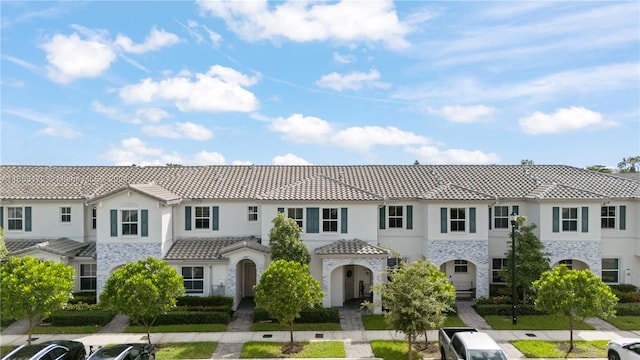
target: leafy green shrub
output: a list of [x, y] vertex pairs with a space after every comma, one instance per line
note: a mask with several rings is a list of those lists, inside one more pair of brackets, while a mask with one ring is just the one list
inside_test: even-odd
[[177, 306], [185, 306], [189, 307], [194, 306], [226, 306], [231, 310], [233, 303], [233, 298], [224, 296], [210, 296], [206, 297], [192, 296], [183, 296], [177, 298]]
[[493, 297], [485, 298], [483, 297], [475, 299], [474, 304], [479, 305], [490, 305], [507, 304], [511, 304], [512, 298], [509, 296], [491, 296]]
[[638, 292], [638, 288], [634, 285], [630, 284], [618, 284], [616, 285], [610, 285], [611, 289], [615, 292], [616, 291], [622, 292], [620, 293]]
[[228, 312], [203, 312], [189, 311], [179, 312], [173, 311], [159, 316], [158, 316], [154, 324], [155, 325], [164, 325], [187, 324], [229, 324], [231, 317]]
[[510, 296], [511, 292], [511, 288], [508, 285], [504, 284], [490, 284], [490, 290], [489, 288], [490, 297]]
[[[330, 308], [315, 307], [315, 308], [304, 309], [300, 312], [301, 316], [293, 322], [297, 323], [339, 323], [339, 311], [334, 308]], [[257, 307], [254, 312], [254, 322], [271, 321], [278, 321], [273, 319], [266, 310]]]
[[93, 325], [102, 326], [108, 324], [116, 314], [111, 311], [94, 309], [92, 310], [62, 310], [54, 312], [46, 321], [50, 322], [53, 326], [80, 326]]
[[640, 303], [640, 292], [618, 292], [614, 291], [614, 294], [618, 297], [619, 301], [619, 303]]
[[[511, 305], [497, 304], [485, 304], [487, 305], [476, 304], [474, 307], [477, 313], [482, 316], [493, 315], [510, 316], [512, 309]], [[536, 310], [534, 306], [530, 304], [518, 304], [517, 309], [517, 315], [542, 315], [546, 313]]]
[[178, 306], [170, 311], [177, 311], [184, 312], [188, 311], [197, 312], [228, 312], [231, 314], [232, 312], [229, 306], [224, 305], [210, 306], [203, 306], [200, 305], [196, 306]]
[[616, 306], [616, 315], [621, 316], [640, 316], [640, 303], [618, 303]]
[[97, 296], [96, 292], [76, 292], [72, 294], [74, 296], [67, 302], [70, 304], [76, 304], [80, 303], [91, 304], [96, 304], [97, 302]]

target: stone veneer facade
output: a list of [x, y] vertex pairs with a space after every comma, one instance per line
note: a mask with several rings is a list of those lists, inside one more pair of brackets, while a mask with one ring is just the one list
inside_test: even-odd
[[439, 266], [447, 262], [455, 260], [466, 260], [474, 264], [476, 268], [475, 280], [476, 288], [476, 297], [489, 297], [489, 277], [490, 271], [489, 267], [488, 240], [428, 240], [427, 247], [428, 260]]
[[133, 261], [145, 259], [150, 256], [158, 259], [162, 258], [161, 244], [147, 243], [130, 243], [126, 244], [116, 243], [96, 243], [96, 249], [97, 265], [96, 270], [97, 294], [101, 294], [107, 279], [110, 276], [114, 269], [127, 263]]
[[[321, 280], [322, 289], [325, 295], [325, 303], [322, 305], [326, 307], [331, 307], [331, 275], [334, 270], [343, 266], [352, 265], [358, 265], [367, 268], [371, 271], [373, 281], [371, 285], [375, 285], [384, 280], [382, 279], [386, 266], [386, 258], [339, 258], [323, 257], [322, 260], [322, 282]], [[380, 295], [376, 292], [374, 292], [373, 303], [380, 303]], [[382, 312], [380, 308], [376, 308], [373, 312], [378, 314]]]
[[588, 267], [596, 276], [600, 277], [602, 269], [602, 260], [601, 245], [599, 241], [573, 241], [564, 240], [560, 241], [543, 241], [544, 249], [545, 252], [552, 254], [550, 258], [550, 265], [555, 266], [559, 261], [568, 259], [579, 260], [585, 263]]

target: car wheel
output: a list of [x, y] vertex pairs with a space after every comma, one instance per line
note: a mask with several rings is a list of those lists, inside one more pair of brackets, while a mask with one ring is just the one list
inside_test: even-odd
[[615, 351], [609, 351], [608, 354], [608, 360], [620, 360], [620, 358], [619, 354]]

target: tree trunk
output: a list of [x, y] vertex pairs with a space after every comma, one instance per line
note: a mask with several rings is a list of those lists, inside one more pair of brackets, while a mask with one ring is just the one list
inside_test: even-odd
[[426, 330], [424, 331], [425, 343], [425, 349], [427, 349], [429, 345], [428, 340], [428, 335], [427, 337], [428, 330]]
[[408, 348], [408, 360], [412, 360], [412, 354], [413, 336], [408, 334], [407, 336]]
[[569, 320], [570, 338], [570, 346], [568, 351], [567, 354], [571, 352], [573, 349], [574, 342], [573, 339], [573, 320], [573, 316], [571, 313], [569, 316]]
[[28, 327], [28, 334], [27, 345], [31, 345], [32, 341], [33, 324], [34, 319], [33, 318], [29, 316], [28, 319], [29, 324]]
[[293, 336], [293, 330], [294, 322], [293, 320], [289, 322], [290, 336], [290, 343], [292, 344], [294, 343]]

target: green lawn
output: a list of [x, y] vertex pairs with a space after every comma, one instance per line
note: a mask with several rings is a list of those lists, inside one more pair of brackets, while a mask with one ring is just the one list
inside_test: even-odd
[[[180, 324], [178, 325], [160, 325], [151, 327], [151, 333], [178, 332], [222, 332], [226, 331], [227, 325], [225, 324]], [[146, 329], [142, 326], [134, 325], [130, 325], [125, 329], [125, 333], [146, 333]]]
[[[518, 316], [517, 321], [517, 325], [512, 325], [512, 320], [510, 316], [509, 317], [497, 315], [488, 315], [483, 317], [494, 330], [568, 330], [569, 322], [567, 317], [556, 315], [530, 315]], [[594, 327], [582, 321], [574, 321], [574, 330], [593, 330]]]
[[102, 327], [97, 325], [88, 325], [84, 326], [36, 326], [33, 331], [34, 334], [90, 334], [95, 333]]
[[574, 341], [574, 348], [568, 355], [569, 341], [555, 342], [536, 340], [519, 340], [510, 342], [528, 358], [607, 358], [606, 349], [607, 340], [591, 341]]
[[[408, 349], [406, 341], [396, 340], [375, 340], [370, 343], [375, 357], [385, 360], [406, 360], [408, 357]], [[440, 356], [437, 343], [433, 342], [426, 351], [419, 352], [415, 350], [413, 352], [413, 359], [432, 358], [439, 358]]]
[[210, 359], [217, 348], [218, 342], [190, 342], [188, 343], [171, 343], [161, 344], [157, 346], [156, 355], [156, 360], [190, 359]]
[[2, 345], [4, 346], [0, 346], [0, 357], [3, 357], [15, 348], [16, 348], [16, 346], [10, 345]]
[[280, 358], [284, 357], [291, 358], [346, 358], [346, 352], [342, 341], [315, 341], [313, 342], [298, 342], [303, 348], [300, 352], [293, 354], [282, 354], [282, 346], [288, 343], [270, 342], [249, 342], [245, 343], [242, 351], [240, 357], [244, 359], [255, 358]]
[[[336, 323], [304, 323], [298, 324], [294, 323], [294, 331], [337, 331], [341, 330], [340, 324]], [[251, 327], [251, 331], [289, 331], [288, 327], [279, 323], [253, 323]]]
[[619, 329], [624, 330], [640, 330], [640, 316], [618, 316], [605, 320], [613, 325]]
[[[365, 330], [394, 330], [384, 319], [383, 315], [366, 314], [362, 316], [363, 323]], [[458, 316], [452, 315], [448, 316], [443, 327], [461, 327], [466, 326]]]

